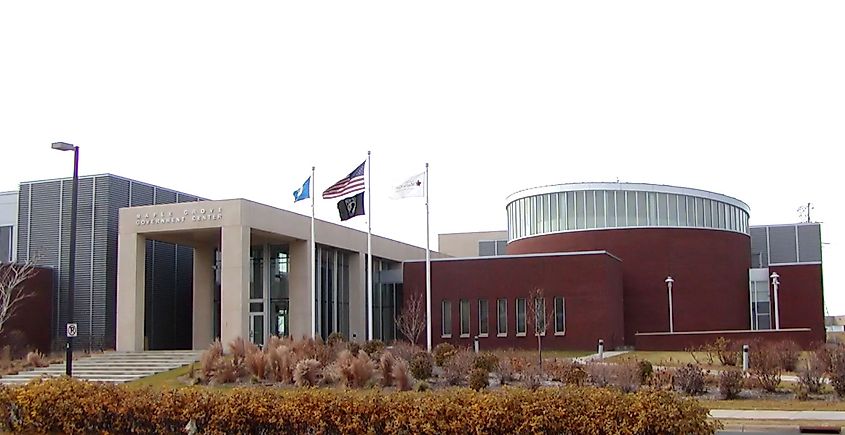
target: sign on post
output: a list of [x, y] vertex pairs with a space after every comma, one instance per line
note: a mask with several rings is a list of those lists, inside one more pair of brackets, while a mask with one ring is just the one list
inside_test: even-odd
[[67, 323], [66, 328], [66, 333], [68, 338], [73, 338], [77, 337], [78, 328], [77, 323]]

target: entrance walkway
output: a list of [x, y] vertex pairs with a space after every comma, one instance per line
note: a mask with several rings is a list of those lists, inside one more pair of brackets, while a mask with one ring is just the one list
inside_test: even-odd
[[[599, 357], [598, 353], [591, 355], [580, 357], [573, 358], [573, 362], [575, 362], [583, 364], [592, 361], [603, 361]], [[624, 350], [622, 351], [607, 351], [603, 352], [603, 359], [606, 359], [627, 353], [630, 351]]]
[[[73, 361], [73, 376], [79, 379], [115, 383], [125, 383], [158, 373], [174, 369], [198, 361], [203, 351], [186, 350], [180, 351], [111, 352], [97, 354]], [[11, 385], [21, 384], [40, 377], [59, 377], [65, 374], [65, 361], [48, 366], [0, 378], [0, 384]]]

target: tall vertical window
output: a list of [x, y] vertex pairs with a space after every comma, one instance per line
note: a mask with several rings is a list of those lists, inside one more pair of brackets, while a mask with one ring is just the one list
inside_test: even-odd
[[478, 330], [480, 336], [488, 336], [488, 302], [486, 299], [478, 300], [478, 316], [479, 326]]
[[533, 322], [534, 332], [540, 335], [545, 335], [546, 327], [546, 321], [545, 298], [540, 297], [534, 298], [534, 317]]
[[468, 337], [470, 334], [470, 306], [468, 300], [462, 299], [460, 302], [459, 310], [460, 312], [460, 337]]
[[507, 336], [507, 299], [501, 298], [497, 300], [497, 334], [501, 336]]
[[554, 301], [555, 335], [565, 335], [565, 302], [563, 297], [555, 297]]
[[525, 336], [526, 332], [526, 298], [516, 298], [516, 334]]
[[451, 319], [451, 302], [448, 300], [442, 300], [441, 305], [441, 333], [442, 337], [447, 338], [451, 337], [452, 328]]

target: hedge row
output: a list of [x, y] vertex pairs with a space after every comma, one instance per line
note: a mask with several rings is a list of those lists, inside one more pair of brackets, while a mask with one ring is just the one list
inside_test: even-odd
[[419, 392], [385, 393], [376, 390], [352, 391], [321, 389], [238, 388], [224, 392], [198, 388], [171, 390], [136, 389], [64, 379], [34, 382], [22, 387], [0, 389], [0, 429], [32, 433], [168, 433], [183, 432], [190, 421], [200, 433], [314, 433], [331, 434], [404, 433], [459, 434], [581, 433], [586, 434], [708, 434], [714, 432], [718, 423], [707, 420], [707, 412], [694, 401], [663, 391], [642, 391], [632, 394], [597, 388], [562, 388], [531, 390], [506, 388], [481, 393], [466, 389]]

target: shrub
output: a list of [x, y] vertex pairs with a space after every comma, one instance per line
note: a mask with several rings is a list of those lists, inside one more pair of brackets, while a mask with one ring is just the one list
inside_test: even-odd
[[443, 367], [444, 373], [444, 378], [448, 385], [463, 385], [472, 367], [474, 358], [473, 354], [467, 351], [462, 351], [457, 353], [446, 361]]
[[411, 380], [408, 371], [408, 363], [403, 359], [397, 359], [393, 367], [393, 377], [395, 381], [396, 388], [400, 391], [407, 391], [411, 390], [412, 381]]
[[817, 349], [815, 353], [820, 361], [824, 364], [825, 371], [828, 375], [831, 384], [838, 397], [845, 397], [845, 347], [841, 344], [830, 344], [830, 343]]
[[410, 361], [410, 371], [414, 378], [418, 380], [425, 380], [431, 378], [433, 369], [433, 357], [427, 351], [420, 351], [415, 354]]
[[799, 346], [794, 341], [786, 340], [777, 343], [773, 345], [773, 350], [777, 356], [777, 363], [780, 368], [785, 371], [795, 371], [796, 369], [801, 350]]
[[361, 345], [358, 342], [350, 341], [346, 343], [346, 349], [352, 354], [356, 356], [361, 349]]
[[637, 390], [637, 389], [641, 384], [640, 365], [634, 361], [627, 361], [617, 364], [611, 366], [611, 384], [624, 392], [629, 393]]
[[293, 371], [296, 364], [295, 356], [288, 346], [284, 345], [281, 345], [273, 351], [269, 352], [268, 364], [273, 380], [286, 384], [292, 383], [293, 379]]
[[610, 384], [612, 376], [612, 369], [611, 364], [595, 362], [590, 361], [584, 367], [584, 369], [588, 375], [588, 379], [591, 385], [598, 387], [606, 387]]
[[229, 349], [231, 353], [234, 360], [234, 365], [239, 365], [241, 361], [242, 361], [246, 354], [246, 341], [242, 337], [238, 337], [229, 343]]
[[739, 355], [737, 346], [729, 340], [723, 337], [718, 337], [710, 346], [711, 351], [715, 353], [720, 363], [724, 366], [736, 366], [738, 361], [738, 355]]
[[804, 385], [799, 383], [793, 387], [794, 394], [796, 399], [800, 401], [804, 401], [809, 400], [809, 392], [808, 388]]
[[335, 331], [330, 334], [327, 339], [326, 343], [329, 347], [333, 347], [342, 343], [346, 341], [344, 335], [339, 332]]
[[736, 399], [738, 396], [742, 389], [743, 380], [744, 376], [742, 372], [738, 370], [727, 369], [721, 372], [719, 376], [719, 391], [722, 399], [729, 400]]
[[808, 357], [804, 364], [803, 363], [799, 369], [799, 384], [805, 387], [808, 393], [818, 394], [821, 390], [821, 387], [823, 383], [824, 366], [817, 354], [813, 353], [808, 355]]
[[545, 369], [551, 379], [561, 382], [568, 385], [582, 386], [586, 381], [588, 376], [582, 365], [578, 363], [564, 361], [560, 363], [557, 359], [548, 361], [545, 365]]
[[379, 370], [380, 369], [381, 374], [381, 387], [387, 387], [392, 385], [394, 380], [393, 377], [393, 371], [396, 360], [393, 356], [389, 351], [386, 351], [381, 354]]
[[375, 369], [374, 364], [370, 358], [363, 350], [359, 350], [358, 355], [354, 356], [348, 351], [341, 351], [336, 362], [338, 370], [338, 375], [345, 386], [353, 388], [362, 388], [371, 380]]
[[240, 371], [238, 366], [234, 363], [233, 359], [227, 358], [218, 359], [213, 371], [213, 381], [218, 384], [225, 384], [232, 383], [238, 380], [240, 376]]
[[380, 340], [370, 340], [365, 343], [362, 348], [363, 351], [370, 356], [375, 358], [380, 351], [384, 350], [385, 346], [384, 342]]
[[223, 355], [223, 347], [219, 340], [215, 340], [202, 355], [200, 360], [201, 374], [202, 379], [207, 382], [213, 378], [215, 369]]
[[419, 347], [403, 341], [397, 341], [387, 348], [393, 355], [396, 359], [403, 359], [410, 362], [414, 355], [423, 350]]
[[37, 350], [29, 352], [26, 356], [26, 360], [29, 365], [37, 368], [42, 367], [46, 367], [49, 365], [45, 360], [44, 355], [40, 353], [40, 351]]
[[539, 366], [534, 365], [532, 366], [528, 366], [522, 373], [522, 383], [525, 388], [532, 391], [536, 391], [542, 384], [542, 373]]
[[451, 344], [447, 342], [443, 342], [435, 346], [432, 350], [433, 357], [436, 365], [442, 367], [453, 356], [458, 352], [456, 348]]
[[641, 385], [648, 384], [654, 372], [652, 363], [646, 360], [641, 360], [637, 362], [639, 378]]
[[475, 356], [473, 363], [473, 368], [480, 368], [486, 370], [489, 374], [489, 372], [493, 372], [498, 368], [499, 362], [499, 358], [494, 354], [489, 352], [485, 352], [479, 354]]
[[296, 386], [301, 387], [307, 387], [316, 386], [319, 382], [320, 370], [321, 366], [320, 362], [315, 359], [306, 359], [298, 362], [294, 370], [293, 379]]
[[266, 369], [268, 360], [267, 356], [256, 348], [256, 349], [247, 354], [245, 358], [245, 365], [249, 373], [259, 379], [266, 379]]
[[679, 388], [685, 393], [689, 395], [697, 395], [705, 392], [705, 373], [698, 365], [688, 364], [677, 370], [674, 376], [674, 380], [675, 386]]
[[423, 381], [424, 382], [419, 382], [416, 387], [416, 391], [421, 392], [428, 391], [430, 390], [430, 386], [427, 382]]
[[503, 356], [500, 360], [497, 372], [499, 379], [501, 385], [506, 385], [514, 381], [515, 375], [515, 371], [512, 356]]
[[213, 391], [189, 388], [172, 390], [136, 389], [119, 386], [82, 382], [70, 378], [31, 383], [22, 387], [0, 389], [0, 430], [17, 433], [181, 433], [190, 421], [201, 433], [336, 433], [351, 434], [384, 433], [573, 433], [713, 434], [721, 425], [707, 419], [707, 411], [698, 403], [667, 392], [645, 390], [630, 394], [587, 388], [542, 389], [533, 392], [516, 389], [503, 389], [481, 393], [466, 389], [429, 392], [384, 393], [379, 391], [358, 391], [299, 389], [236, 388], [228, 391]]
[[750, 348], [750, 364], [751, 373], [761, 388], [769, 392], [775, 392], [780, 383], [782, 371], [781, 365], [783, 360], [778, 354], [778, 346], [768, 343], [760, 343]]
[[664, 368], [655, 370], [649, 381], [649, 385], [654, 389], [661, 390], [673, 390], [674, 386], [674, 378], [675, 370], [668, 368]]
[[479, 391], [489, 386], [489, 372], [483, 368], [479, 367], [474, 367], [470, 373], [469, 380], [469, 387], [474, 390]]

